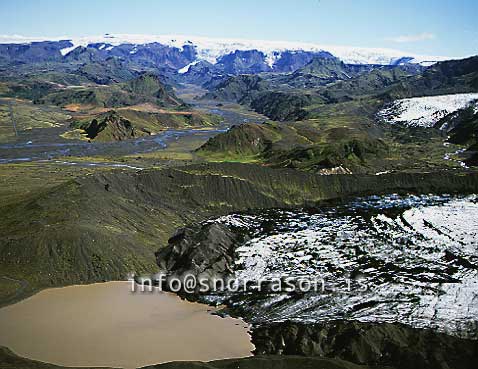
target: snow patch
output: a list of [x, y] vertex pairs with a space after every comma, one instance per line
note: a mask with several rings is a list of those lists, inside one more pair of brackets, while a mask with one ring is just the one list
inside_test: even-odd
[[190, 67], [195, 65], [199, 63], [199, 60], [195, 60], [184, 67], [179, 69], [178, 72], [179, 74], [183, 74], [189, 71]]
[[397, 100], [393, 102], [391, 106], [380, 111], [378, 115], [390, 124], [402, 123], [408, 126], [417, 127], [432, 127], [443, 117], [458, 110], [466, 107], [478, 100], [478, 93], [467, 93], [465, 94], [457, 94], [433, 96], [410, 98]]
[[75, 49], [76, 49], [77, 46], [73, 45], [73, 46], [61, 49], [60, 52], [63, 55], [61, 56], [65, 56], [69, 53]]

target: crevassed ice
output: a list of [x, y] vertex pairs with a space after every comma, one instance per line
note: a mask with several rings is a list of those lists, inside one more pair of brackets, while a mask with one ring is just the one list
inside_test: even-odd
[[[478, 197], [474, 195], [460, 198], [421, 196], [380, 198], [374, 202], [356, 202], [348, 207], [326, 209], [315, 214], [283, 212], [275, 230], [266, 234], [259, 234], [237, 250], [235, 270], [236, 277], [246, 280], [289, 276], [324, 280], [327, 287], [326, 293], [307, 293], [299, 298], [286, 293], [259, 298], [254, 303], [249, 297], [244, 308], [254, 312], [255, 319], [262, 321], [293, 320], [313, 322], [335, 319], [353, 319], [372, 322], [401, 322], [414, 327], [432, 328], [455, 335], [477, 338], [478, 303]], [[366, 291], [359, 290], [359, 282], [369, 287]], [[352, 290], [346, 290], [351, 280]]]

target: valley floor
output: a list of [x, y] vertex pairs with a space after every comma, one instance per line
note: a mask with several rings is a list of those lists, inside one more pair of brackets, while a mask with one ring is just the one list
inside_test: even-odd
[[[460, 145], [444, 146], [441, 135], [429, 136], [418, 130], [416, 141], [408, 141], [407, 132], [398, 131], [399, 142], [386, 142], [392, 146], [385, 166], [384, 158], [359, 160], [357, 155], [345, 155], [348, 163], [356, 168], [352, 174], [345, 172], [318, 172], [316, 153], [305, 150], [283, 160], [281, 149], [291, 144], [306, 142], [312, 138], [322, 145], [324, 136], [347, 141], [342, 147], [324, 147], [332, 152], [330, 158], [342, 160], [343, 148], [349, 148], [348, 133], [356, 131], [356, 122], [346, 125], [338, 117], [328, 127], [320, 117], [308, 122], [286, 124], [280, 128], [262, 116], [233, 103], [200, 102], [197, 109], [220, 115], [222, 119], [221, 125], [169, 129], [154, 135], [114, 143], [88, 142], [78, 137], [64, 137], [71, 129], [59, 111], [41, 111], [63, 121], [44, 127], [17, 125], [18, 135], [12, 135], [8, 116], [2, 122], [0, 150], [0, 271], [0, 305], [9, 305], [47, 288], [124, 279], [129, 272], [152, 273], [158, 270], [155, 252], [167, 246], [168, 240], [178, 228], [230, 213], [273, 208], [292, 209], [320, 206], [328, 201], [361, 195], [402, 194], [466, 194], [478, 192], [478, 173], [461, 165], [457, 154], [447, 161], [443, 155], [462, 149]], [[366, 368], [343, 360], [292, 356], [256, 357], [239, 361], [231, 360], [206, 364], [166, 364], [155, 366], [159, 368], [178, 367], [231, 368], [240, 365], [244, 368], [272, 368], [277, 363], [285, 368], [321, 365], [325, 368]], [[254, 127], [264, 128], [275, 146], [267, 144], [260, 153], [217, 153], [196, 151], [213, 137], [219, 137], [218, 147], [226, 147], [230, 142], [223, 132], [233, 126]], [[3, 348], [0, 359], [1, 367], [48, 368], [53, 366], [20, 358]], [[357, 153], [370, 147], [361, 143], [364, 136], [361, 130], [357, 135]], [[192, 99], [197, 91], [185, 91], [179, 94], [184, 100]], [[31, 118], [33, 106], [19, 102]], [[285, 327], [292, 332], [303, 328]], [[454, 341], [449, 345], [460, 346]]]

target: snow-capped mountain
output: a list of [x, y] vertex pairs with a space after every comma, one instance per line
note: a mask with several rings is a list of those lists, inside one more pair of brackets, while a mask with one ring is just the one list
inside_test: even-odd
[[61, 55], [65, 56], [80, 47], [93, 47], [105, 53], [112, 52], [120, 46], [131, 45], [129, 53], [133, 55], [149, 45], [155, 43], [182, 50], [186, 47], [192, 48], [195, 52], [195, 58], [180, 68], [183, 73], [187, 71], [190, 64], [204, 61], [215, 65], [224, 57], [239, 51], [256, 51], [261, 54], [264, 64], [273, 70], [277, 62], [284, 54], [297, 52], [318, 53], [328, 52], [349, 64], [370, 64], [391, 65], [403, 63], [419, 63], [423, 65], [429, 65], [435, 62], [450, 59], [450, 57], [417, 55], [393, 49], [367, 48], [329, 45], [321, 45], [309, 43], [280, 41], [269, 41], [234, 39], [221, 39], [193, 36], [171, 35], [130, 35], [126, 34], [116, 35], [105, 34], [101, 36], [44, 38], [40, 37], [6, 36], [0, 36], [0, 44], [30, 44], [34, 42], [49, 41], [63, 42], [68, 41], [68, 45], [60, 49]]

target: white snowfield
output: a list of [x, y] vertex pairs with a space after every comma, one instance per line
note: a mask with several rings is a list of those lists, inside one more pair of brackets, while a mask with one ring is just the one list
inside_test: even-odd
[[178, 72], [179, 74], [183, 74], [188, 72], [191, 66], [193, 66], [197, 64], [198, 62], [199, 64], [199, 60], [195, 60], [184, 67], [179, 69]]
[[0, 35], [0, 43], [28, 43], [36, 41], [47, 41], [70, 40], [74, 46], [63, 49], [61, 54], [65, 55], [79, 46], [86, 46], [92, 43], [105, 43], [105, 50], [111, 50], [115, 46], [126, 44], [142, 45], [155, 42], [175, 47], [181, 48], [186, 45], [194, 45], [198, 54], [198, 60], [204, 60], [214, 64], [222, 56], [238, 50], [257, 50], [265, 53], [267, 63], [272, 66], [281, 56], [283, 51], [310, 51], [314, 52], [327, 51], [347, 63], [358, 64], [378, 64], [385, 65], [392, 64], [404, 57], [411, 58], [410, 62], [425, 65], [430, 65], [438, 61], [453, 59], [453, 57], [419, 55], [387, 48], [369, 48], [328, 45], [322, 45], [310, 43], [283, 41], [270, 41], [235, 39], [225, 39], [178, 35], [143, 35], [121, 34], [115, 35], [108, 34], [99, 36], [77, 37], [57, 37], [53, 38]]
[[392, 103], [392, 105], [380, 111], [378, 115], [387, 122], [393, 124], [399, 123], [414, 127], [432, 127], [443, 117], [460, 109], [463, 109], [471, 104], [475, 104], [475, 111], [478, 98], [478, 93], [466, 93], [464, 94], [455, 94], [410, 98], [397, 100]]

